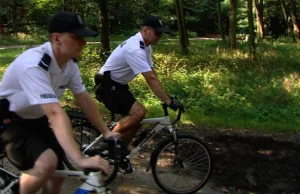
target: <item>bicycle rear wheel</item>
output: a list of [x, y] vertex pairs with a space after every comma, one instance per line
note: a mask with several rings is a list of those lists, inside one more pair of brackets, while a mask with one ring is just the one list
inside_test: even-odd
[[209, 178], [211, 174], [212, 170], [212, 161], [210, 152], [205, 144], [201, 140], [194, 136], [187, 134], [177, 134], [177, 143], [175, 143], [172, 137], [165, 140], [159, 144], [153, 155], [151, 159], [152, 171], [153, 177], [158, 186], [163, 190], [168, 193], [175, 194], [187, 194], [194, 193], [201, 189], [205, 185]]
[[[79, 145], [81, 150], [82, 151], [97, 138], [100, 134], [100, 132], [95, 127], [88, 123], [83, 123], [79, 124], [73, 124], [73, 134], [76, 141]], [[86, 154], [85, 153], [86, 157], [97, 155], [102, 152], [104, 151], [105, 147], [104, 143], [102, 141], [100, 142], [90, 148], [86, 153], [88, 153], [88, 155]], [[115, 163], [112, 167], [113, 169], [110, 174], [104, 175], [103, 173], [102, 179], [105, 187], [106, 184], [107, 185], [114, 180], [117, 175], [118, 167]], [[65, 153], [64, 159], [64, 163], [67, 167], [68, 169], [73, 170], [84, 170], [80, 168], [79, 168], [71, 158], [66, 154]], [[110, 160], [109, 156], [102, 156], [105, 160]]]

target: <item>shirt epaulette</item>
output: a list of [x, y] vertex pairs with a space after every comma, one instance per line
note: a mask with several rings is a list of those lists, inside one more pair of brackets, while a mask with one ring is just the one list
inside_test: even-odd
[[44, 69], [44, 70], [48, 71], [51, 61], [51, 57], [47, 54], [45, 53], [42, 58], [38, 65]]
[[141, 49], [145, 49], [145, 45], [143, 41], [140, 41], [140, 47]]

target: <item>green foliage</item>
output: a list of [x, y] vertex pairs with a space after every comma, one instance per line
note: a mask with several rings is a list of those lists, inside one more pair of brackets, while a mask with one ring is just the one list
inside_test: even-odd
[[4, 73], [6, 69], [9, 65], [15, 58], [16, 57], [22, 52], [26, 49], [25, 48], [21, 48], [19, 49], [5, 49], [1, 50], [0, 48], [0, 79], [2, 79], [3, 73]]
[[[238, 50], [227, 50], [224, 41], [198, 40], [190, 41], [190, 53], [187, 57], [179, 54], [177, 41], [170, 41], [165, 39], [155, 46], [153, 58], [159, 77], [169, 94], [174, 94], [182, 101], [186, 108], [186, 112], [183, 117], [185, 122], [201, 126], [216, 128], [220, 127], [272, 130], [299, 130], [300, 119], [300, 66], [298, 58], [300, 57], [300, 46], [295, 44], [287, 44], [277, 41], [271, 43], [265, 42], [257, 45], [258, 56], [255, 65], [249, 62], [247, 45]], [[89, 92], [93, 95], [94, 76], [104, 62], [99, 58], [99, 45], [92, 44], [87, 46], [79, 62], [83, 80]], [[130, 85], [132, 91], [140, 102], [148, 108], [148, 116], [159, 116], [163, 113], [160, 108], [160, 101], [152, 93], [142, 76], [138, 76]], [[0, 50], [1, 74], [9, 63], [21, 50]], [[72, 95], [68, 92], [63, 98], [64, 103], [73, 103]], [[100, 105], [102, 111], [104, 106]], [[113, 48], [118, 44], [114, 43]]]
[[200, 0], [190, 1], [186, 0], [183, 4], [186, 11], [186, 23], [187, 29], [192, 31], [197, 32], [198, 35], [203, 36], [210, 32], [214, 31], [214, 28], [216, 28], [217, 19], [216, 14], [217, 16], [216, 2], [218, 1], [214, 0]]
[[[255, 128], [260, 129], [283, 129], [295, 130], [299, 129], [299, 98], [300, 90], [299, 73], [300, 68], [298, 60], [300, 46], [296, 45], [287, 45], [277, 42], [273, 44], [267, 43], [258, 46], [258, 62], [254, 65], [248, 61], [247, 47], [243, 50], [229, 51], [225, 50], [221, 41], [192, 41], [192, 46], [191, 54], [187, 57], [180, 56], [177, 52], [170, 52], [170, 46], [176, 51], [176, 43], [171, 44], [169, 43], [157, 48], [153, 58], [155, 62], [158, 73], [164, 85], [170, 93], [175, 94], [183, 101], [188, 111], [187, 120], [191, 120], [195, 123], [211, 127]], [[155, 97], [151, 94], [142, 77], [138, 77], [132, 85], [133, 91], [139, 96], [141, 100], [151, 107], [159, 105], [154, 101]]]
[[28, 0], [26, 4], [26, 18], [27, 22], [34, 22], [38, 24], [40, 24], [47, 25], [49, 20], [59, 7], [59, 5], [57, 0]]
[[197, 37], [197, 33], [196, 32], [188, 31], [187, 33], [189, 38], [193, 38]]
[[33, 30], [32, 27], [28, 29], [32, 31], [32, 33], [28, 33], [20, 32], [12, 34], [6, 35], [1, 35], [0, 38], [0, 45], [31, 45], [40, 44], [44, 42], [48, 39], [48, 32], [42, 33], [40, 33], [44, 31], [42, 30], [34, 31], [34, 28]]
[[79, 60], [79, 66], [80, 68], [83, 81], [84, 82], [87, 89], [90, 93], [93, 92], [94, 82], [94, 75], [98, 72], [100, 67], [103, 63], [103, 62], [100, 58], [100, 49], [98, 45], [90, 45], [85, 48], [81, 58]]
[[[80, 14], [88, 27], [98, 32], [100, 28], [98, 1], [82, 0], [70, 1], [72, 0], [1, 0], [0, 5], [0, 24], [8, 24], [13, 25], [9, 28], [4, 30], [8, 35], [11, 31], [15, 32], [32, 33], [29, 29], [32, 26], [36, 26], [36, 28], [46, 28], [46, 27], [51, 16], [58, 11], [74, 11]], [[175, 9], [173, 0], [155, 0], [151, 1], [147, 0], [132, 0], [120, 1], [108, 0], [107, 3], [110, 29], [110, 33], [126, 34], [139, 27], [142, 19], [147, 15], [157, 15], [161, 17], [164, 24], [173, 30], [177, 32], [177, 27]], [[219, 33], [216, 4], [218, 0], [183, 0], [187, 31], [195, 32], [202, 36], [208, 33]], [[266, 33], [277, 37], [286, 33], [286, 26], [279, 0], [264, 0], [264, 21]], [[246, 1], [239, 0], [238, 7], [238, 20], [237, 33], [248, 33], [248, 23], [246, 11], [247, 10]], [[228, 24], [230, 8], [230, 0], [221, 0], [222, 24], [226, 32], [228, 32]], [[296, 13], [300, 13], [300, 6], [296, 6]], [[288, 9], [290, 6], [290, 1], [285, 1]], [[256, 26], [256, 20], [254, 17], [254, 23]], [[299, 0], [295, 2], [299, 5]]]

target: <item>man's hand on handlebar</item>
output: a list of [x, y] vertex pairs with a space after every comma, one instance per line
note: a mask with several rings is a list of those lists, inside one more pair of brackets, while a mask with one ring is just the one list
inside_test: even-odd
[[111, 171], [111, 167], [108, 161], [99, 156], [92, 156], [94, 157], [82, 158], [79, 162], [78, 160], [77, 164], [80, 168], [87, 169], [97, 169], [101, 170], [105, 173], [107, 174]]
[[171, 103], [167, 106], [170, 108], [175, 111], [177, 111], [178, 108], [179, 110], [184, 111], [184, 107], [181, 103], [181, 102], [176, 100], [176, 97], [170, 97]]
[[121, 136], [120, 133], [116, 132], [108, 131], [104, 134], [103, 134], [105, 138], [118, 138], [118, 140]]

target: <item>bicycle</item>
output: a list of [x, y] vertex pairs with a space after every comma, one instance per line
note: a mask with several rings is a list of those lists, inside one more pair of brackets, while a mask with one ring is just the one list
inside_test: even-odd
[[[173, 125], [181, 119], [181, 115], [184, 111], [184, 108], [179, 109], [176, 118], [172, 123], [168, 111], [168, 107], [166, 104], [162, 104], [162, 108], [165, 116], [156, 118], [147, 118], [142, 120], [141, 124], [151, 124], [156, 125], [152, 128], [147, 130], [143, 130], [137, 137], [133, 143], [135, 147], [130, 153], [122, 158], [120, 165], [123, 163], [130, 165], [130, 159], [147, 143], [159, 133], [164, 130], [168, 132], [169, 136], [159, 141], [151, 155], [149, 165], [147, 172], [151, 167], [153, 177], [157, 185], [165, 192], [173, 194], [187, 194], [194, 193], [201, 189], [207, 182], [212, 172], [212, 163], [211, 154], [206, 144], [198, 138], [190, 134], [184, 133], [177, 133]], [[92, 152], [98, 149], [103, 149], [98, 143], [102, 136], [94, 126], [90, 123], [88, 121], [84, 114], [76, 109], [72, 109], [67, 111], [72, 121], [76, 139], [82, 149], [83, 153], [87, 153]], [[117, 177], [118, 167], [115, 167], [112, 173], [104, 181], [106, 185]], [[71, 169], [76, 170], [77, 168], [68, 157], [66, 159], [66, 166]], [[112, 129], [118, 123], [114, 118], [114, 114], [112, 114], [112, 123], [108, 126]], [[130, 173], [130, 171], [125, 170], [125, 173]], [[168, 170], [170, 170], [171, 174], [167, 174]], [[170, 180], [175, 180], [172, 184]]]
[[[102, 173], [98, 170], [86, 169], [81, 171], [67, 170], [56, 170], [52, 177], [75, 178], [83, 180], [83, 184], [76, 190], [74, 194], [87, 194], [91, 193], [104, 194], [111, 194], [111, 191], [105, 188], [105, 186], [102, 182]], [[10, 172], [4, 168], [0, 164], [0, 194], [19, 194], [19, 176]], [[113, 165], [117, 166], [120, 159], [120, 140], [109, 138], [111, 139], [103, 139], [103, 142], [108, 145], [109, 154], [107, 153], [111, 159]], [[5, 156], [5, 154], [2, 154], [0, 159], [3, 159]], [[102, 153], [98, 153], [99, 155], [103, 155]]]

